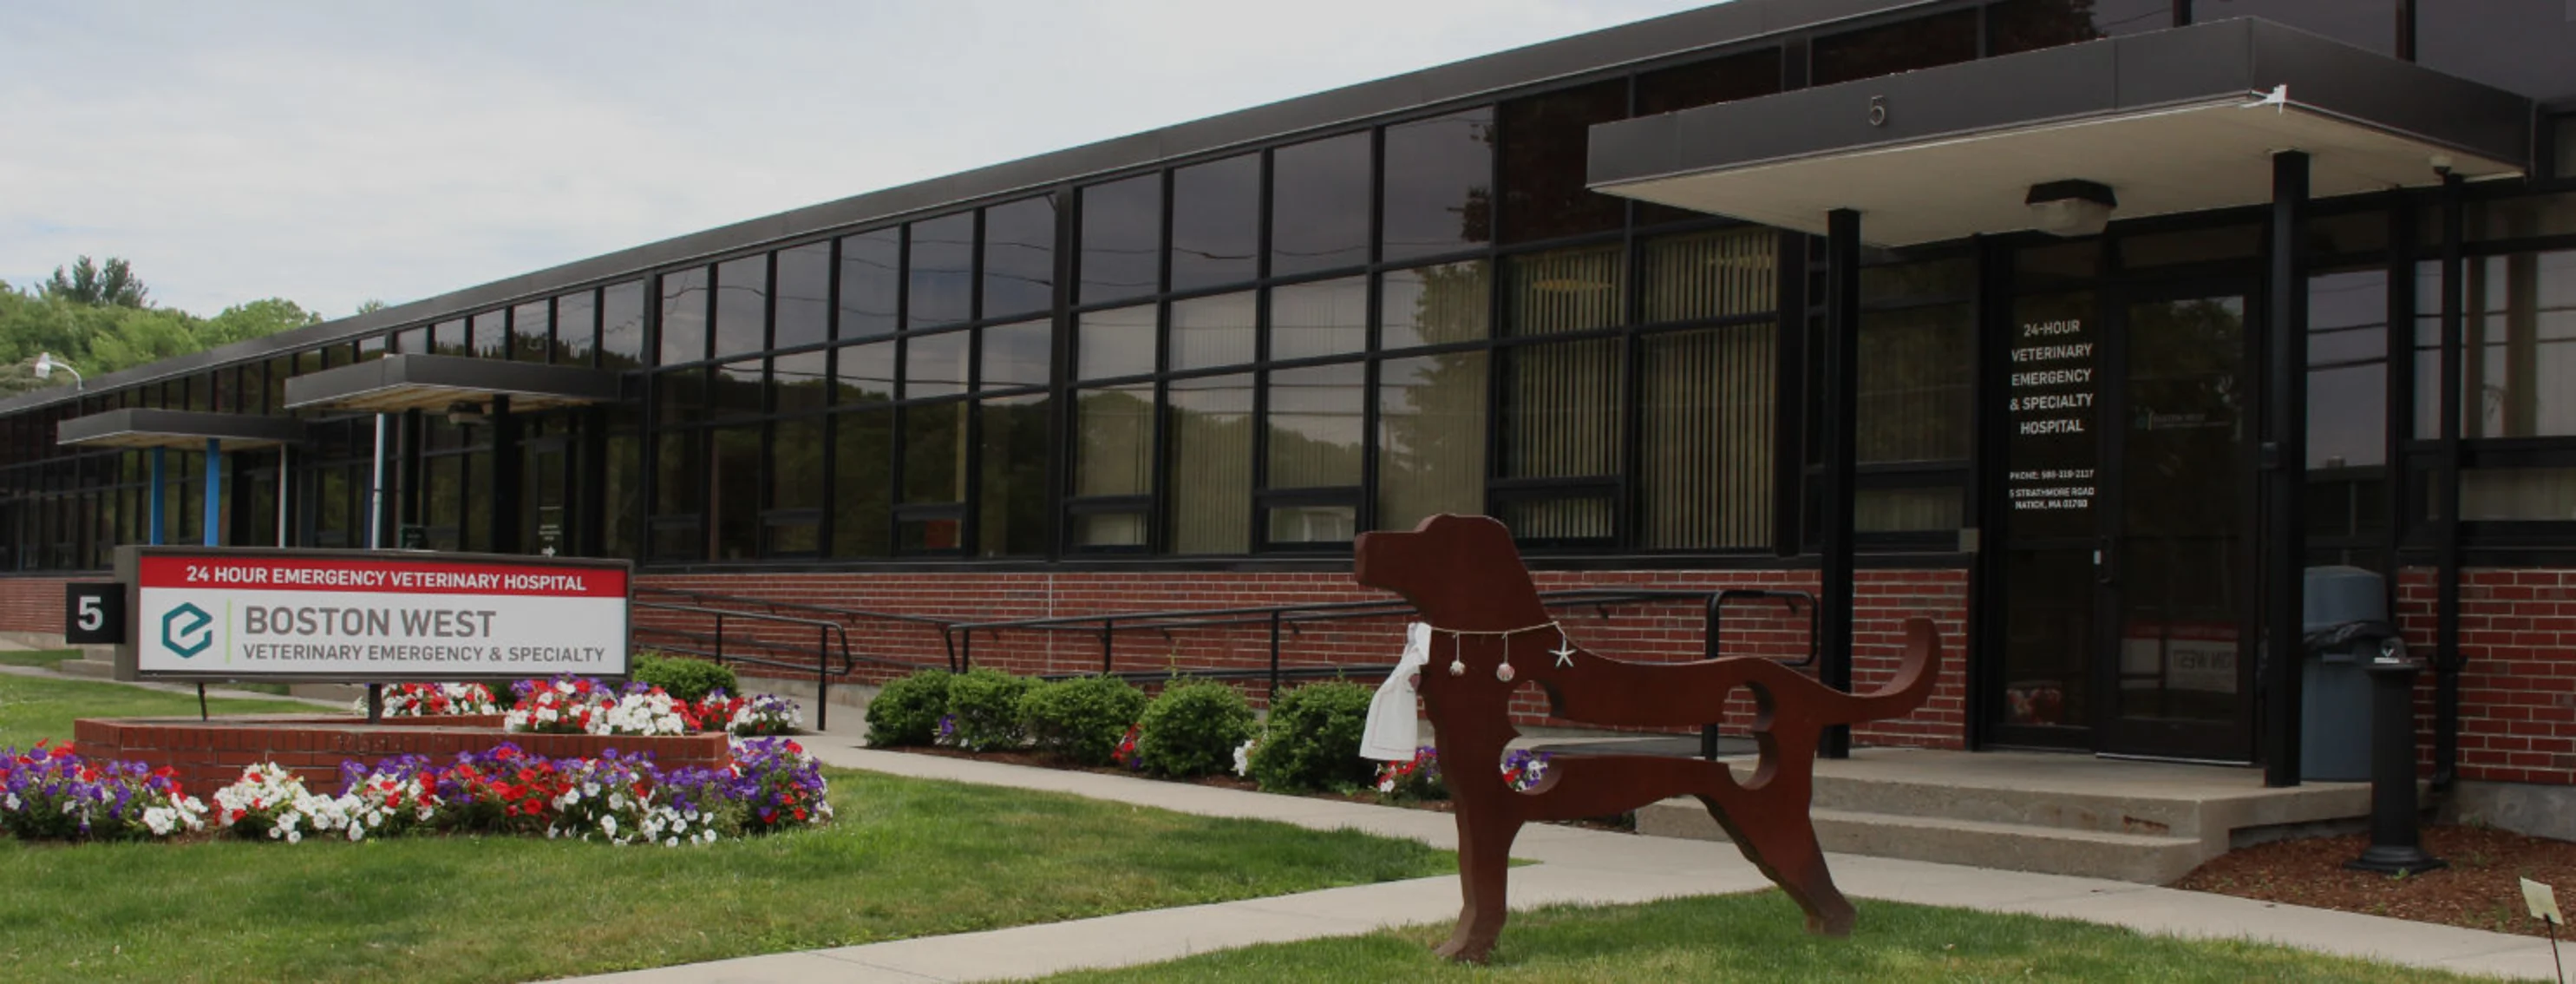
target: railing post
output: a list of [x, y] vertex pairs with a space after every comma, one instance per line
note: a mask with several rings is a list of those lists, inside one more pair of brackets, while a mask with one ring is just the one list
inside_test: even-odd
[[1281, 626], [1282, 614], [1280, 610], [1274, 608], [1269, 614], [1269, 666], [1268, 691], [1264, 700], [1275, 705], [1280, 685]]
[[725, 618], [723, 613], [719, 611], [714, 616], [714, 628], [713, 659], [720, 667], [725, 661], [724, 649], [725, 641]]
[[1114, 619], [1104, 618], [1101, 623], [1100, 636], [1102, 652], [1102, 674], [1112, 673], [1114, 644]]
[[829, 626], [817, 625], [817, 703], [815, 719], [815, 730], [819, 732], [825, 730], [828, 711], [829, 661]]

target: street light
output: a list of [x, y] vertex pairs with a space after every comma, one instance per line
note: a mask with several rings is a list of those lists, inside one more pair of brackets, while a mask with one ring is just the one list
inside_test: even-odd
[[75, 368], [64, 362], [54, 359], [49, 352], [40, 351], [32, 366], [34, 376], [40, 380], [48, 379], [53, 371], [58, 368], [72, 373], [75, 378], [75, 389], [85, 389], [85, 377]]

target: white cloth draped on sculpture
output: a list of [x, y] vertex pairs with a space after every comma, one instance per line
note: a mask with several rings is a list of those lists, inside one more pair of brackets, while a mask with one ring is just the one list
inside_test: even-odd
[[1405, 646], [1398, 664], [1378, 689], [1371, 703], [1361, 743], [1360, 754], [1365, 758], [1388, 761], [1404, 761], [1413, 758], [1418, 747], [1419, 721], [1416, 714], [1416, 696], [1421, 668], [1427, 665], [1432, 631], [1428, 623], [1416, 622], [1408, 625]]

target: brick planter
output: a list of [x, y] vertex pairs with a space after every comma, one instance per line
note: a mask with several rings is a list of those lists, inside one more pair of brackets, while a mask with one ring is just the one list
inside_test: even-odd
[[347, 717], [246, 717], [201, 721], [187, 718], [79, 719], [74, 726], [75, 746], [84, 757], [96, 760], [138, 761], [154, 767], [173, 766], [186, 792], [202, 797], [237, 780], [244, 767], [268, 760], [291, 769], [317, 794], [339, 789], [339, 765], [346, 760], [372, 761], [403, 754], [422, 754], [438, 760], [451, 760], [457, 753], [485, 751], [506, 742], [535, 755], [553, 758], [594, 757], [611, 748], [623, 754], [649, 753], [664, 768], [721, 766], [729, 760], [728, 737], [721, 733], [666, 737], [567, 735], [505, 732], [499, 714], [426, 718], [390, 718], [375, 726]]

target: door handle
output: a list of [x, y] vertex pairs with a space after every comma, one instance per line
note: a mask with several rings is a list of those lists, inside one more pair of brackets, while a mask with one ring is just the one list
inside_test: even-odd
[[2092, 558], [2098, 583], [2105, 585], [2113, 584], [2115, 578], [2113, 562], [2112, 539], [2107, 536], [2097, 539], [2097, 545], [2093, 551]]

